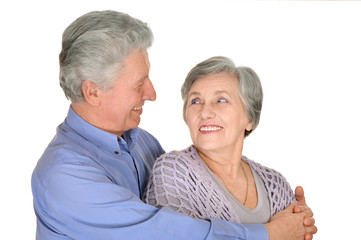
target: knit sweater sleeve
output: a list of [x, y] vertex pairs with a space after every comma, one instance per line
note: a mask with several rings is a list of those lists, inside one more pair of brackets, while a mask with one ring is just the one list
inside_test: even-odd
[[195, 155], [194, 148], [191, 147], [181, 151], [175, 151], [164, 154], [156, 160], [150, 179], [144, 193], [143, 200], [148, 204], [158, 207], [169, 207], [178, 212], [184, 213], [196, 218], [205, 219], [213, 218], [226, 220], [235, 222], [239, 222], [239, 219], [224, 195], [209, 177], [205, 171], [203, 165]]
[[175, 151], [164, 154], [158, 158], [155, 163], [147, 186], [144, 193], [143, 199], [146, 203], [154, 206], [159, 208], [164, 207], [169, 207], [179, 212], [185, 213], [190, 215], [192, 211], [191, 210], [191, 206], [188, 199], [186, 197], [189, 190], [185, 182], [187, 179], [186, 175], [188, 170], [187, 169], [187, 165], [183, 164], [181, 160]]
[[254, 162], [245, 157], [241, 158], [248, 163], [256, 172], [261, 178], [266, 188], [268, 194], [268, 198], [270, 202], [270, 208], [272, 216], [278, 212], [283, 210], [293, 202], [295, 202], [295, 197], [292, 189], [290, 185], [286, 179], [282, 174], [275, 170], [261, 165], [261, 164]]

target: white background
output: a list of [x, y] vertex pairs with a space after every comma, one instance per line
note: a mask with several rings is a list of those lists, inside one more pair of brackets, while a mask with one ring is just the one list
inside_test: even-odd
[[69, 104], [58, 85], [58, 58], [63, 30], [76, 18], [89, 11], [110, 9], [125, 12], [148, 23], [154, 32], [155, 42], [149, 53], [152, 66], [150, 76], [157, 91], [158, 99], [145, 105], [141, 126], [156, 136], [167, 151], [186, 147], [191, 144], [187, 128], [182, 119], [182, 104], [180, 96], [180, 87], [187, 73], [196, 63], [215, 55], [224, 55], [233, 59], [236, 64], [252, 67], [260, 76], [264, 91], [264, 105], [259, 127], [245, 142], [244, 154], [255, 161], [278, 170], [287, 178], [293, 187], [300, 185], [304, 186], [308, 203], [314, 211], [319, 232], [314, 239], [356, 239], [359, 235], [357, 229], [360, 217], [360, 180], [359, 175], [361, 120], [360, 108], [361, 52], [361, 2], [307, 2], [282, 1], [278, 2], [262, 1], [151, 1], [67, 1], [12, 1], [6, 4], [1, 3], [0, 26], [1, 92], [0, 97], [2, 109], [0, 118], [1, 162], [0, 186], [1, 191], [0, 218], [2, 222], [1, 235], [13, 239], [35, 239], [35, 217], [32, 207], [32, 197], [30, 183], [31, 173], [43, 151], [54, 135], [56, 127], [65, 119]]

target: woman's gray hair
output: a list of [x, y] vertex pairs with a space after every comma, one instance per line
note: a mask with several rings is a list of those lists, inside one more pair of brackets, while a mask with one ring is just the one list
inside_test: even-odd
[[245, 130], [245, 137], [249, 135], [254, 130], [255, 130], [259, 123], [262, 106], [263, 94], [261, 83], [259, 78], [255, 72], [251, 68], [242, 66], [236, 67], [234, 63], [231, 59], [221, 56], [215, 56], [217, 57], [212, 57], [196, 65], [188, 74], [182, 87], [181, 92], [182, 98], [184, 102], [183, 111], [183, 117], [186, 122], [186, 110], [189, 92], [191, 87], [195, 81], [202, 77], [217, 74], [228, 74], [233, 75], [237, 79], [239, 94], [245, 110], [248, 119], [252, 125], [252, 130], [249, 131]]
[[62, 49], [59, 56], [60, 68], [60, 84], [67, 98], [74, 103], [84, 101], [84, 97], [82, 91], [82, 84], [84, 80], [89, 80], [105, 91], [109, 88], [119, 75], [125, 58], [134, 50], [145, 50], [151, 46], [153, 41], [153, 34], [147, 24], [124, 13], [113, 11], [95, 11], [85, 14], [77, 19], [67, 27], [63, 34], [62, 45]]

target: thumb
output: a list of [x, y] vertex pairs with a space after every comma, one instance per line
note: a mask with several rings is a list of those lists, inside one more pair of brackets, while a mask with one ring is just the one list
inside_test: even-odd
[[297, 186], [295, 190], [295, 196], [296, 200], [299, 205], [306, 205], [306, 199], [305, 201], [304, 191], [302, 187], [301, 186]]

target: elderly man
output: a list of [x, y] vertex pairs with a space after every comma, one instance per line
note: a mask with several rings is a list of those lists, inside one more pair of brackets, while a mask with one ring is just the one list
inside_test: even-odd
[[[140, 199], [149, 177], [149, 173], [155, 159], [165, 152], [157, 140], [145, 130], [138, 128], [143, 106], [146, 100], [155, 101], [156, 94], [148, 75], [150, 67], [147, 52], [153, 41], [152, 32], [145, 23], [126, 14], [112, 11], [99, 11], [86, 14], [77, 19], [64, 31], [60, 61], [60, 84], [67, 98], [71, 100], [71, 106], [65, 120], [57, 129], [56, 135], [38, 162], [32, 177], [32, 187], [34, 199], [34, 207], [37, 218], [37, 239], [82, 239], [86, 240], [95, 239], [258, 239], [262, 240], [279, 236], [281, 230], [274, 228], [279, 225], [287, 226], [287, 218], [295, 216], [310, 221], [297, 230], [304, 231], [305, 237], [311, 237], [314, 230], [312, 212], [304, 203], [300, 205], [297, 214], [290, 208], [285, 210], [282, 215], [267, 227], [261, 224], [249, 225], [241, 225], [216, 219], [204, 220], [194, 219], [186, 215], [177, 213], [167, 208], [158, 209], [144, 203]], [[286, 236], [286, 230], [281, 233]]]

